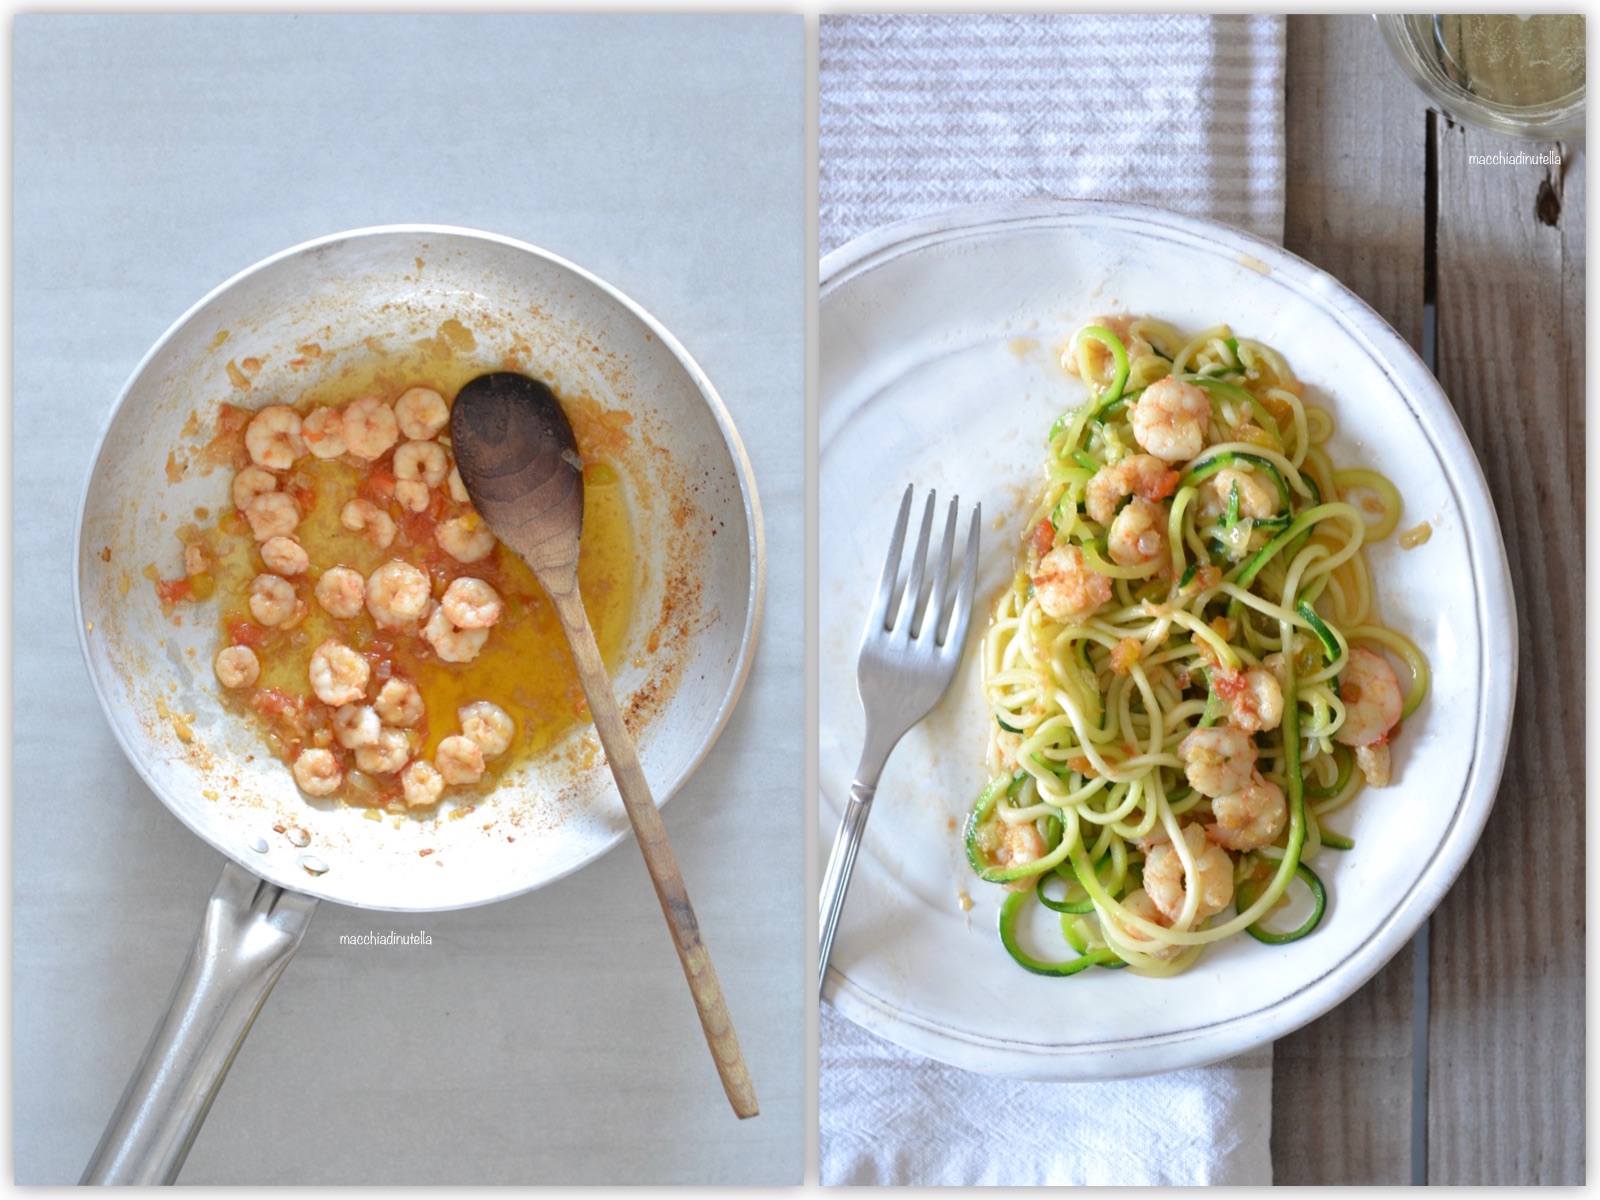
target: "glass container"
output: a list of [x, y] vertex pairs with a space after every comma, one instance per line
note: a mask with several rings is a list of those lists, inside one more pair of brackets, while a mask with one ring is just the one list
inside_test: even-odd
[[1389, 50], [1406, 73], [1452, 117], [1479, 127], [1515, 137], [1549, 140], [1581, 134], [1584, 128], [1586, 65], [1586, 19], [1580, 14], [1533, 15], [1481, 14], [1449, 15], [1381, 14], [1375, 18]]

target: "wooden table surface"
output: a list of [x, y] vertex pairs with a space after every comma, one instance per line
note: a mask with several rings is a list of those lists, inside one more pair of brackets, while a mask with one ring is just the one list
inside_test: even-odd
[[[1483, 465], [1498, 512], [1516, 596], [1520, 662], [1515, 714], [1504, 780], [1480, 844], [1422, 936], [1345, 1004], [1276, 1045], [1272, 1149], [1276, 1183], [1579, 1184], [1585, 1179], [1584, 554], [1585, 157], [1582, 142], [1522, 143], [1461, 126], [1436, 110], [1390, 59], [1370, 16], [1292, 16], [1288, 25], [1286, 247], [1336, 276], [1381, 313], [1435, 368]], [[1474, 165], [1468, 155], [1559, 152], [1561, 165]]]

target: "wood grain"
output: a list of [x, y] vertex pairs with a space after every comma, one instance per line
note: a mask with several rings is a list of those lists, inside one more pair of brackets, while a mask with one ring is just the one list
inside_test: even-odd
[[518, 373], [499, 371], [477, 376], [458, 391], [451, 413], [450, 425], [459, 473], [474, 503], [495, 534], [527, 564], [555, 607], [597, 732], [672, 938], [723, 1087], [738, 1118], [758, 1116], [759, 1106], [720, 985], [667, 834], [616, 699], [581, 598], [578, 573], [584, 506], [582, 467], [573, 430], [556, 396], [543, 382]]
[[1440, 120], [1438, 128], [1440, 203], [1438, 244], [1439, 373], [1482, 463], [1498, 512], [1516, 593], [1519, 676], [1508, 763], [1496, 804], [1478, 848], [1434, 917], [1429, 1178], [1430, 1183], [1582, 1183], [1584, 1176], [1584, 763], [1583, 350], [1584, 207], [1580, 182], [1568, 196], [1565, 183], [1581, 178], [1581, 159], [1556, 166], [1472, 164], [1468, 155], [1544, 151], [1554, 147], [1514, 143]]
[[[1332, 274], [1378, 311], [1414, 348], [1420, 345], [1423, 305], [1425, 104], [1388, 57], [1370, 17], [1290, 16], [1288, 26], [1286, 247]], [[1410, 1175], [1412, 953], [1409, 945], [1357, 993], [1333, 1011], [1275, 1043], [1272, 1154], [1276, 1184], [1405, 1183]]]
[[476, 507], [500, 540], [515, 551], [542, 581], [547, 574], [575, 585], [584, 512], [583, 469], [573, 429], [556, 396], [544, 382], [516, 372], [496, 371], [477, 376], [460, 389], [450, 412], [450, 427], [458, 471]]
[[1414, 348], [1420, 348], [1423, 296], [1425, 101], [1389, 57], [1372, 19], [1364, 16], [1291, 16], [1288, 20], [1288, 70], [1286, 86], [1287, 192], [1285, 246], [1330, 272], [1380, 313]]
[[632, 738], [627, 732], [581, 600], [574, 569], [566, 574], [569, 586], [560, 587], [559, 572], [553, 588], [540, 574], [539, 579], [549, 592], [566, 634], [595, 725], [673, 939], [721, 1082], [737, 1117], [747, 1119], [759, 1114], [759, 1105], [724, 997], [663, 823], [642, 770]]

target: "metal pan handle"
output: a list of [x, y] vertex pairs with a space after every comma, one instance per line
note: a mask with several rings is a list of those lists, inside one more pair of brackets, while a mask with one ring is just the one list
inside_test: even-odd
[[229, 860], [211, 896], [197, 941], [185, 964], [166, 1012], [156, 1029], [82, 1177], [82, 1184], [173, 1184], [235, 1056], [272, 987], [299, 946], [317, 907], [317, 899], [268, 884]]

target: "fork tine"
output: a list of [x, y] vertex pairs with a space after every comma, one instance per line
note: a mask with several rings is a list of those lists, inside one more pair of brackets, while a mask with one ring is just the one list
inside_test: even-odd
[[928, 604], [928, 611], [917, 634], [931, 630], [935, 645], [940, 644], [942, 639], [944, 620], [948, 610], [945, 600], [953, 554], [954, 540], [959, 514], [959, 495], [950, 500], [945, 523], [940, 556], [936, 564], [934, 581]]
[[964, 642], [970, 618], [976, 583], [981, 508], [981, 504], [975, 504], [970, 524], [961, 580], [957, 595], [949, 633], [943, 645], [956, 647], [957, 652]]
[[914, 485], [908, 484], [901, 503], [894, 531], [878, 589], [874, 599], [867, 627], [869, 631], [888, 628], [888, 614], [895, 596], [899, 565], [909, 514]]
[[916, 636], [916, 630], [920, 623], [921, 592], [926, 569], [927, 553], [936, 498], [936, 493], [930, 491], [925, 505], [920, 524], [918, 540], [909, 565], [909, 572], [903, 604], [895, 621], [895, 631], [909, 630], [909, 636]]

